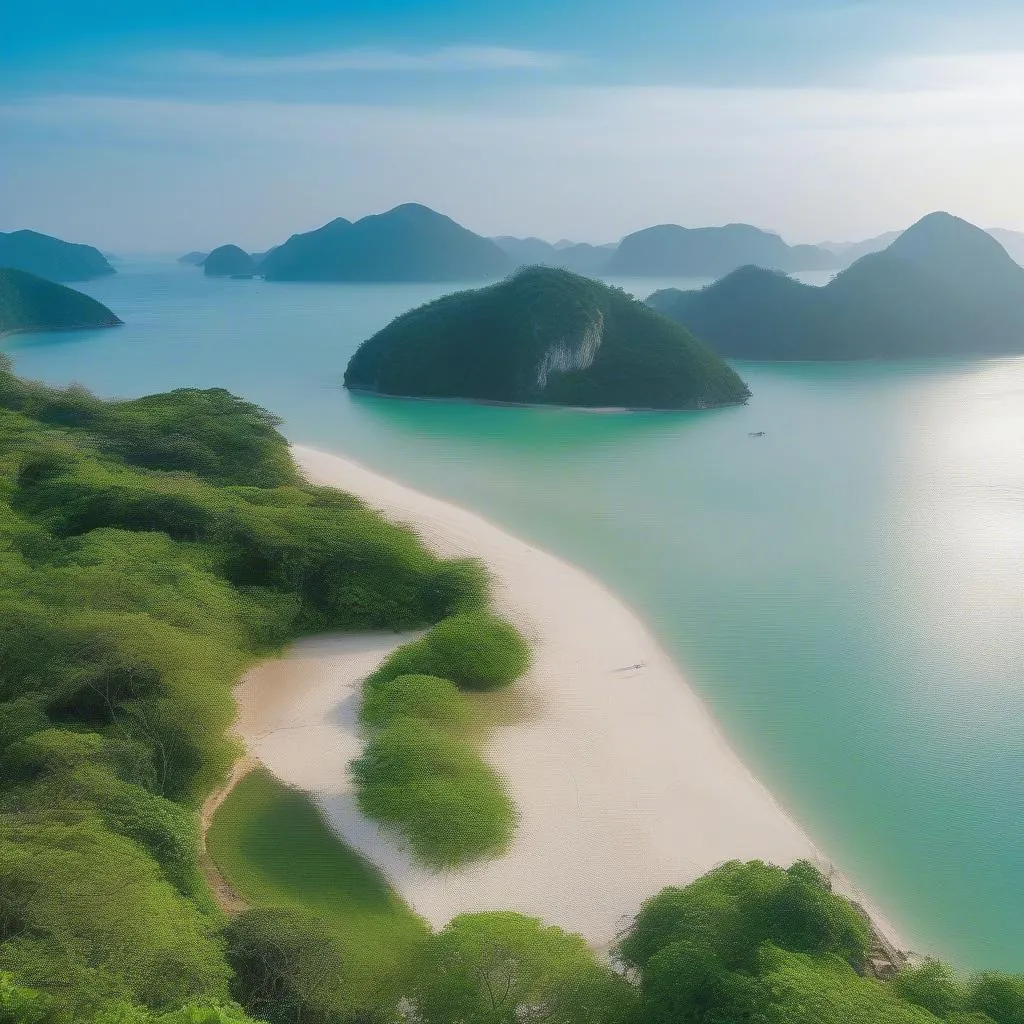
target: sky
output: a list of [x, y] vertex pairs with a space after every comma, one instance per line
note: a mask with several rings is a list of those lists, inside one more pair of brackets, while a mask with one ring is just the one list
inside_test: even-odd
[[1024, 227], [1024, 1], [1008, 0], [528, 0], [499, 4], [489, 0], [88, 0], [0, 1], [0, 231], [27, 227], [121, 252], [203, 250], [229, 241], [257, 251], [341, 215], [352, 219], [406, 202], [426, 203], [481, 234], [537, 235], [602, 243], [656, 222], [699, 226], [741, 221], [779, 232], [790, 242], [853, 241], [907, 225], [933, 209], [946, 209], [983, 226]]

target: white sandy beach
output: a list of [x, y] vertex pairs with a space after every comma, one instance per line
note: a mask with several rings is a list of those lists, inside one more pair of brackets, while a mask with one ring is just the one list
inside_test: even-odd
[[583, 934], [595, 947], [605, 946], [624, 928], [643, 900], [670, 884], [685, 884], [726, 860], [759, 858], [784, 865], [804, 857], [831, 871], [830, 863], [738, 758], [698, 697], [636, 615], [595, 579], [461, 508], [418, 493], [347, 460], [297, 446], [292, 453], [310, 480], [348, 490], [394, 521], [409, 524], [440, 556], [480, 556], [493, 574], [495, 610], [518, 626], [534, 646], [534, 666], [522, 686], [531, 711], [492, 732], [483, 755], [506, 779], [521, 816], [513, 846], [505, 857], [453, 872], [435, 873], [416, 864], [357, 810], [346, 767], [363, 745], [354, 719], [361, 681], [403, 637], [394, 634], [309, 640], [297, 645], [288, 657], [253, 669], [235, 690], [240, 710], [236, 728], [250, 751], [281, 779], [312, 793], [338, 834], [382, 868], [407, 901], [436, 927], [460, 912], [511, 908]]

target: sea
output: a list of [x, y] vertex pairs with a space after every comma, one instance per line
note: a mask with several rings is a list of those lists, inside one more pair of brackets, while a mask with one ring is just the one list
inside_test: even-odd
[[[430, 494], [459, 503], [594, 574], [637, 609], [699, 692], [745, 761], [836, 863], [895, 924], [915, 949], [969, 969], [1024, 970], [1024, 421], [1024, 358], [844, 363], [734, 364], [753, 392], [746, 406], [683, 413], [603, 413], [351, 396], [340, 386], [346, 363], [358, 344], [399, 314], [455, 286], [308, 284], [216, 279], [166, 259], [119, 262], [117, 275], [78, 286], [119, 313], [126, 325], [112, 330], [8, 337], [2, 345], [20, 375], [61, 385], [77, 381], [104, 397], [128, 397], [179, 387], [224, 387], [277, 413], [287, 438], [346, 456]], [[642, 297], [661, 286], [699, 286], [703, 281], [623, 281], [613, 282]]]

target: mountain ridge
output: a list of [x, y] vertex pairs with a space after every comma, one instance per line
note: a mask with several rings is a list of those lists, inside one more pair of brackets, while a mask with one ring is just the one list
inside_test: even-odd
[[780, 273], [752, 267], [741, 268], [699, 291], [662, 290], [649, 296], [647, 304], [687, 327], [725, 357], [745, 359], [845, 359], [1007, 354], [1024, 351], [1024, 269], [1014, 262], [1001, 245], [984, 230], [940, 211], [924, 217], [900, 235], [887, 249], [861, 257], [823, 287], [806, 286]]

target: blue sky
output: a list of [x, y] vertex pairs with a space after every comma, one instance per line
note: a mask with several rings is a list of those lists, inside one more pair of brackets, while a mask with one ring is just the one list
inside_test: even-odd
[[28, 226], [124, 251], [205, 247], [229, 240], [258, 249], [339, 215], [355, 217], [406, 201], [426, 202], [480, 231], [608, 241], [649, 223], [710, 224], [744, 219], [799, 241], [860, 237], [909, 223], [932, 208], [948, 208], [980, 223], [1024, 228], [1024, 131], [1024, 3], [999, 0], [752, 0], [620, 2], [563, 0], [335, 3], [250, 0], [35, 2], [0, 5], [0, 230]]

